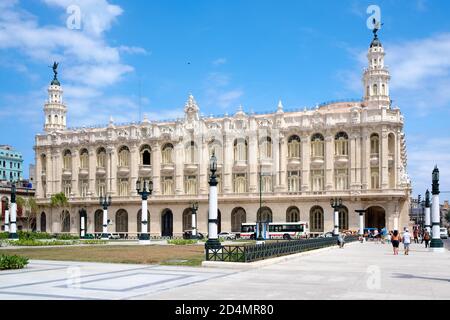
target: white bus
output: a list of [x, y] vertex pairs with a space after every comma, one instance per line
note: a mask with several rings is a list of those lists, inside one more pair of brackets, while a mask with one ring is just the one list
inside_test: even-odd
[[[282, 222], [280, 223], [269, 223], [268, 226], [265, 237], [265, 239], [281, 240], [282, 239], [287, 240], [294, 239], [307, 238], [309, 233], [308, 223], [304, 222], [296, 222], [292, 223]], [[241, 228], [240, 239], [249, 239], [253, 240], [256, 239], [256, 235], [257, 227], [256, 223], [243, 223]]]

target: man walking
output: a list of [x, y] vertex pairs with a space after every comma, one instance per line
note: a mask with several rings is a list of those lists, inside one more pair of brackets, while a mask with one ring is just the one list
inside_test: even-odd
[[409, 250], [411, 242], [411, 234], [409, 232], [408, 228], [406, 228], [405, 227], [403, 236], [402, 238], [404, 246], [404, 250], [405, 255], [409, 255]]

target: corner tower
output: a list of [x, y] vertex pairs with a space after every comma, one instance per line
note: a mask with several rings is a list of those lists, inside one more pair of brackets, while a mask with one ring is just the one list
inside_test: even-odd
[[364, 102], [368, 108], [374, 108], [378, 109], [383, 107], [389, 109], [391, 102], [389, 90], [390, 73], [384, 63], [385, 54], [384, 49], [378, 37], [377, 33], [379, 30], [378, 26], [373, 30], [374, 36], [367, 54], [368, 62], [368, 67], [364, 73], [363, 80], [365, 92], [364, 97]]
[[67, 107], [63, 103], [63, 91], [60, 83], [57, 77], [57, 73], [58, 63], [55, 62], [53, 66], [54, 77], [48, 89], [48, 99], [44, 106], [45, 122], [44, 129], [46, 132], [59, 131], [64, 131], [66, 128], [66, 121]]

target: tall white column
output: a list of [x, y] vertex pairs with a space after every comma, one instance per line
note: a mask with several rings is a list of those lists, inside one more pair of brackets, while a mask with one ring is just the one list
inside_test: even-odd
[[150, 242], [148, 230], [148, 222], [147, 218], [148, 204], [147, 199], [143, 199], [142, 201], [141, 214], [141, 235], [139, 239], [139, 244], [150, 244]]
[[359, 218], [360, 222], [359, 224], [360, 226], [359, 233], [362, 237], [364, 234], [364, 213], [362, 212], [359, 213]]
[[84, 215], [82, 215], [80, 221], [81, 237], [82, 238], [86, 237], [85, 236], [85, 219]]
[[430, 194], [429, 190], [426, 191], [425, 204], [425, 229], [431, 236], [431, 217], [430, 198]]
[[107, 240], [109, 239], [108, 234], [108, 214], [107, 209], [104, 208], [103, 211], [103, 227], [102, 236], [102, 240]]
[[10, 206], [10, 211], [11, 217], [10, 226], [9, 239], [12, 240], [18, 240], [17, 229], [16, 221], [17, 213], [17, 206], [15, 202], [14, 203], [12, 202]]
[[430, 243], [430, 251], [435, 252], [446, 252], [442, 241], [440, 237], [440, 206], [439, 193], [440, 195], [439, 186], [439, 170], [436, 166], [432, 174], [432, 207], [431, 211], [432, 229], [432, 239]]
[[10, 228], [10, 223], [9, 218], [10, 212], [9, 214], [9, 209], [6, 209], [5, 212], [5, 232], [8, 232], [9, 234]]
[[218, 238], [218, 207], [217, 190], [217, 186], [210, 186], [209, 205], [209, 215], [208, 228], [209, 226], [208, 236], [209, 240], [217, 240]]
[[196, 219], [197, 219], [196, 215], [196, 210], [193, 210], [192, 213], [192, 236], [195, 237], [197, 236], [197, 224]]
[[336, 209], [334, 209], [334, 235], [338, 235], [339, 233], [339, 211]]

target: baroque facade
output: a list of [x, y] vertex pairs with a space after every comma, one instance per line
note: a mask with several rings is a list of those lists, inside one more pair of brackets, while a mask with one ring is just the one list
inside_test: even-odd
[[[35, 143], [36, 169], [36, 192], [41, 214], [37, 221], [39, 230], [56, 233], [61, 232], [79, 233], [81, 216], [87, 217], [87, 233], [102, 233], [102, 214], [98, 196], [112, 195], [112, 204], [108, 211], [109, 232], [127, 234], [133, 238], [140, 230], [141, 201], [135, 189], [136, 180], [153, 180], [153, 193], [149, 200], [149, 231], [152, 236], [179, 236], [186, 230], [191, 230], [191, 204], [198, 201], [198, 230], [206, 234], [207, 226], [209, 160], [213, 151], [218, 158], [219, 198], [219, 230], [239, 232], [242, 222], [255, 222], [259, 219], [279, 222], [307, 221], [312, 233], [321, 233], [333, 230], [333, 210], [330, 206], [330, 198], [342, 198], [344, 206], [339, 215], [340, 229], [358, 230], [359, 218], [355, 210], [366, 209], [366, 226], [393, 229], [408, 225], [410, 184], [406, 171], [407, 160], [403, 117], [399, 109], [391, 106], [389, 87], [390, 74], [384, 63], [384, 49], [376, 33], [368, 51], [368, 66], [363, 75], [364, 97], [361, 101], [346, 101], [323, 104], [312, 109], [296, 110], [285, 110], [281, 102], [273, 113], [259, 114], [247, 114], [240, 108], [236, 114], [217, 117], [201, 117], [194, 97], [190, 95], [184, 109], [185, 118], [172, 121], [149, 121], [145, 116], [142, 122], [123, 125], [112, 121], [105, 127], [70, 129], [66, 127], [66, 108], [62, 96], [62, 86], [55, 77], [48, 89], [49, 98], [45, 106], [45, 133], [37, 135]], [[70, 200], [70, 208], [61, 213], [50, 207], [50, 196], [63, 191]]]

